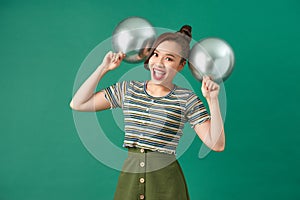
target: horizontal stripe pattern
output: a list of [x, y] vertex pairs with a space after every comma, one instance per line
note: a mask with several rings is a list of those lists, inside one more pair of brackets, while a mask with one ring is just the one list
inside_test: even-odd
[[154, 97], [148, 94], [146, 90], [146, 81], [121, 81], [105, 89], [104, 90], [106, 99], [110, 102], [112, 108], [123, 108], [125, 129], [124, 147], [137, 147], [171, 154], [175, 154], [185, 123], [189, 122], [192, 128], [197, 124], [202, 123], [210, 118], [210, 117], [205, 107], [200, 99], [190, 90], [176, 86], [169, 94], [163, 97]]

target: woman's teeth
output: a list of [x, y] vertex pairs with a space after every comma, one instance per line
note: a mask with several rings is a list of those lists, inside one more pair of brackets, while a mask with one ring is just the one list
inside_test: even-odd
[[156, 70], [154, 70], [155, 73], [164, 75], [166, 73], [161, 71]]

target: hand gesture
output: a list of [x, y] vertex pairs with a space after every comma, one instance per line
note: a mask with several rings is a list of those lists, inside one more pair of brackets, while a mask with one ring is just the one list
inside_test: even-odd
[[204, 76], [202, 81], [202, 85], [201, 90], [203, 95], [206, 99], [210, 99], [217, 98], [219, 93], [220, 86], [218, 84], [211, 80], [211, 78], [207, 76]]
[[126, 56], [125, 54], [121, 52], [115, 53], [111, 51], [109, 51], [105, 56], [102, 63], [103, 67], [107, 69], [108, 70], [112, 70], [118, 67], [122, 61], [125, 57]]

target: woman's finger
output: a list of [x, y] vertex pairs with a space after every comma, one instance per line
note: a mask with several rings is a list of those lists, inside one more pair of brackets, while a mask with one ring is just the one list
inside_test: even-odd
[[118, 52], [116, 55], [116, 61], [121, 61], [125, 56], [125, 54], [121, 52]]
[[118, 55], [118, 60], [122, 60], [124, 57], [124, 56], [122, 52], [119, 52]]
[[113, 54], [112, 62], [116, 62], [117, 60], [117, 55], [118, 54], [114, 53]]
[[212, 91], [214, 87], [214, 85], [211, 81], [209, 84], [209, 90]]
[[207, 82], [208, 81], [212, 79], [208, 76], [206, 75], [205, 74], [204, 78]]
[[213, 90], [219, 90], [219, 85], [217, 83], [213, 82], [212, 89]]
[[204, 78], [203, 77], [202, 84], [202, 88], [206, 90], [208, 90], [207, 85], [206, 79]]
[[218, 84], [211, 80], [208, 80], [206, 83], [206, 85], [208, 89], [208, 90], [213, 91], [213, 90], [217, 90], [219, 86], [218, 85]]
[[206, 82], [206, 85], [208, 89], [211, 89], [213, 82], [212, 81], [208, 79]]

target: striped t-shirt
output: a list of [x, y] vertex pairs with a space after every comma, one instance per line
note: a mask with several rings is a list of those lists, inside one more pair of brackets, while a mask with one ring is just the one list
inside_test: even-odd
[[104, 90], [106, 99], [108, 100], [112, 108], [122, 108], [124, 115], [125, 135], [123, 147], [135, 147], [148, 149], [154, 151], [158, 151], [175, 155], [179, 140], [183, 133], [184, 123], [189, 122], [192, 128], [197, 124], [199, 124], [211, 118], [202, 102], [191, 90], [179, 87], [175, 85], [174, 89], [167, 95], [162, 97], [154, 97], [147, 93], [146, 88], [147, 81], [121, 81], [105, 89]]

